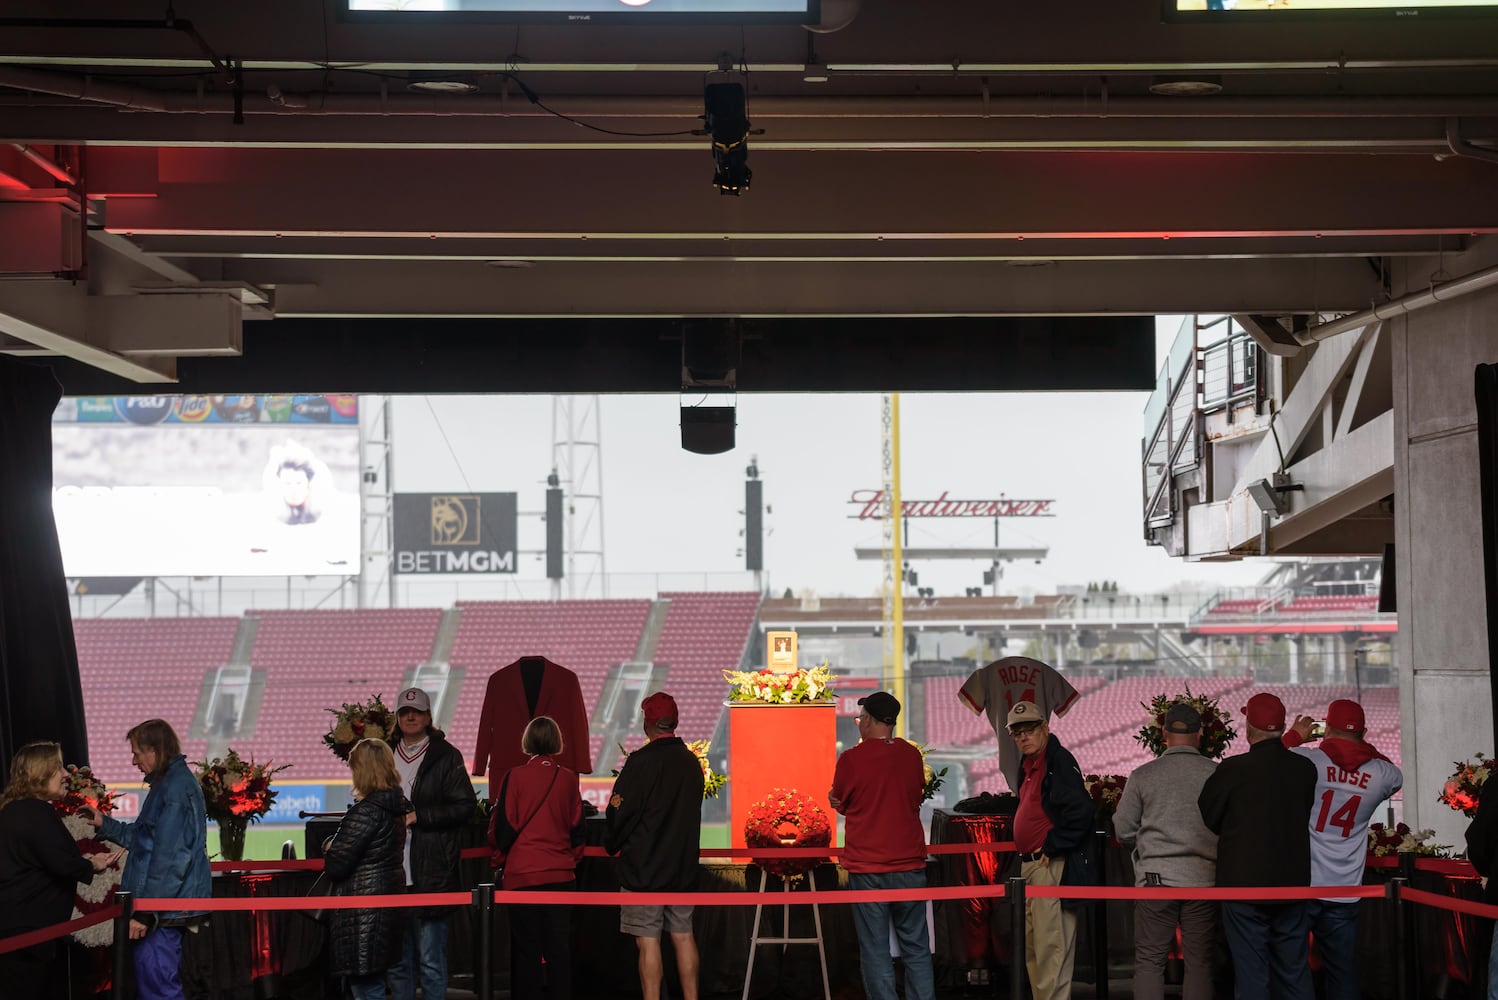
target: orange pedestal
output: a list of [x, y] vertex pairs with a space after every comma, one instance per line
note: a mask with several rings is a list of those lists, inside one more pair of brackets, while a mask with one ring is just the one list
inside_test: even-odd
[[795, 789], [815, 800], [826, 812], [836, 828], [836, 815], [825, 799], [832, 783], [836, 759], [836, 709], [834, 704], [776, 705], [749, 703], [729, 703], [729, 747], [730, 844], [744, 844], [744, 827], [751, 807], [776, 788]]

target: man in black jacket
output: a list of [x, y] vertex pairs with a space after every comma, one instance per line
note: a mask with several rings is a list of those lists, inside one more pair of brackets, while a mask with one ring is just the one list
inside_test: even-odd
[[[1028, 885], [1045, 886], [1088, 884], [1092, 868], [1085, 853], [1092, 826], [1093, 804], [1074, 756], [1051, 734], [1043, 712], [1032, 702], [1024, 701], [1015, 704], [1006, 717], [1009, 731], [1022, 757], [1018, 789], [1019, 803], [1014, 822], [1014, 838], [1021, 862], [1021, 873]], [[1034, 1000], [1065, 1000], [1070, 997], [1076, 933], [1076, 914], [1055, 898], [1026, 898], [1026, 966]]]
[[[1206, 828], [1219, 835], [1217, 859], [1217, 885], [1221, 887], [1310, 886], [1311, 879], [1309, 827], [1317, 780], [1315, 764], [1283, 746], [1286, 712], [1283, 703], [1273, 694], [1259, 693], [1244, 708], [1250, 751], [1224, 760], [1204, 783], [1197, 802]], [[1281, 1000], [1313, 1000], [1308, 950], [1309, 909], [1305, 901], [1265, 903], [1223, 902], [1223, 922], [1233, 959], [1238, 998], [1277, 997]]]
[[[392, 744], [396, 768], [402, 779], [402, 789], [413, 807], [405, 816], [407, 830], [405, 863], [408, 891], [422, 893], [462, 891], [464, 887], [459, 875], [460, 831], [476, 817], [476, 798], [461, 752], [446, 740], [442, 731], [433, 727], [430, 698], [424, 690], [414, 687], [402, 691], [396, 701], [398, 735]], [[450, 908], [418, 910], [407, 923], [400, 960], [389, 971], [393, 1000], [414, 1000], [419, 980], [423, 996], [445, 997], [448, 978], [447, 947]]]
[[[1498, 903], [1498, 873], [1494, 872], [1498, 865], [1498, 788], [1491, 781], [1484, 784], [1475, 815], [1465, 834], [1467, 856], [1479, 874], [1485, 877], [1484, 901], [1489, 904]], [[1494, 992], [1494, 984], [1498, 982], [1498, 933], [1494, 933], [1489, 958], [1489, 996]]]
[[[624, 892], [678, 892], [694, 890], [698, 875], [703, 774], [699, 760], [675, 733], [679, 713], [673, 697], [657, 691], [642, 702], [647, 744], [629, 755], [615, 783], [606, 816], [605, 849], [618, 857], [617, 873]], [[660, 936], [664, 925], [671, 935], [684, 1000], [697, 1000], [698, 953], [692, 931], [693, 906], [621, 906], [621, 931], [635, 937], [639, 954], [638, 968], [644, 1000], [659, 1000], [663, 968]]]

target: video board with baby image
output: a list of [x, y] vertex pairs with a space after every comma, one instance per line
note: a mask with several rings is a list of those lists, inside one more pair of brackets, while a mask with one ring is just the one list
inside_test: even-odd
[[53, 503], [66, 574], [71, 577], [348, 575], [359, 572], [360, 532], [358, 398], [352, 395], [264, 395], [85, 397], [63, 399], [53, 417]]

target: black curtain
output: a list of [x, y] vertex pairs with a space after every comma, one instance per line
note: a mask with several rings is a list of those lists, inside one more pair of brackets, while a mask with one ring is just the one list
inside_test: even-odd
[[1493, 706], [1494, 734], [1498, 741], [1498, 365], [1489, 364], [1475, 366], [1475, 396], [1478, 434], [1480, 491], [1487, 629], [1490, 669], [1490, 692]]
[[88, 749], [79, 671], [65, 577], [52, 506], [52, 416], [63, 391], [50, 369], [0, 356], [0, 781], [8, 777], [12, 751], [32, 740], [51, 740], [61, 743], [67, 763], [87, 763]]

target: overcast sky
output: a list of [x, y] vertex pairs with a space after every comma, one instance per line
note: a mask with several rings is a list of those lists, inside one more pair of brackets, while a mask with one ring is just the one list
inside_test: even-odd
[[[855, 560], [854, 546], [879, 546], [879, 525], [852, 519], [851, 492], [881, 486], [879, 394], [739, 394], [737, 448], [721, 456], [695, 455], [680, 449], [677, 394], [609, 396], [601, 398], [605, 552], [609, 574], [732, 573], [741, 570], [745, 467], [756, 456], [767, 502], [765, 566], [773, 591], [813, 589], [822, 596], [878, 594], [879, 562]], [[1142, 542], [1140, 451], [1146, 393], [905, 393], [901, 395], [902, 490], [906, 500], [938, 497], [1054, 499], [1055, 518], [1004, 519], [1000, 528], [1002, 545], [1049, 548], [1045, 562], [1008, 565], [1003, 592], [1053, 593], [1059, 587], [1108, 578], [1132, 593], [1154, 592], [1187, 580], [1226, 585], [1254, 584], [1270, 567], [1261, 561], [1190, 565]], [[552, 451], [552, 396], [399, 396], [394, 404], [396, 491], [516, 491], [521, 512], [541, 510]], [[993, 543], [993, 519], [964, 519], [954, 522], [911, 521], [911, 546], [985, 546]], [[947, 595], [981, 583], [982, 563], [931, 560], [916, 564], [921, 583]], [[541, 521], [521, 515], [520, 548], [540, 551], [544, 544]], [[534, 554], [519, 561], [519, 579], [544, 580], [544, 564]], [[1180, 319], [1160, 319], [1159, 354], [1168, 346]]]

